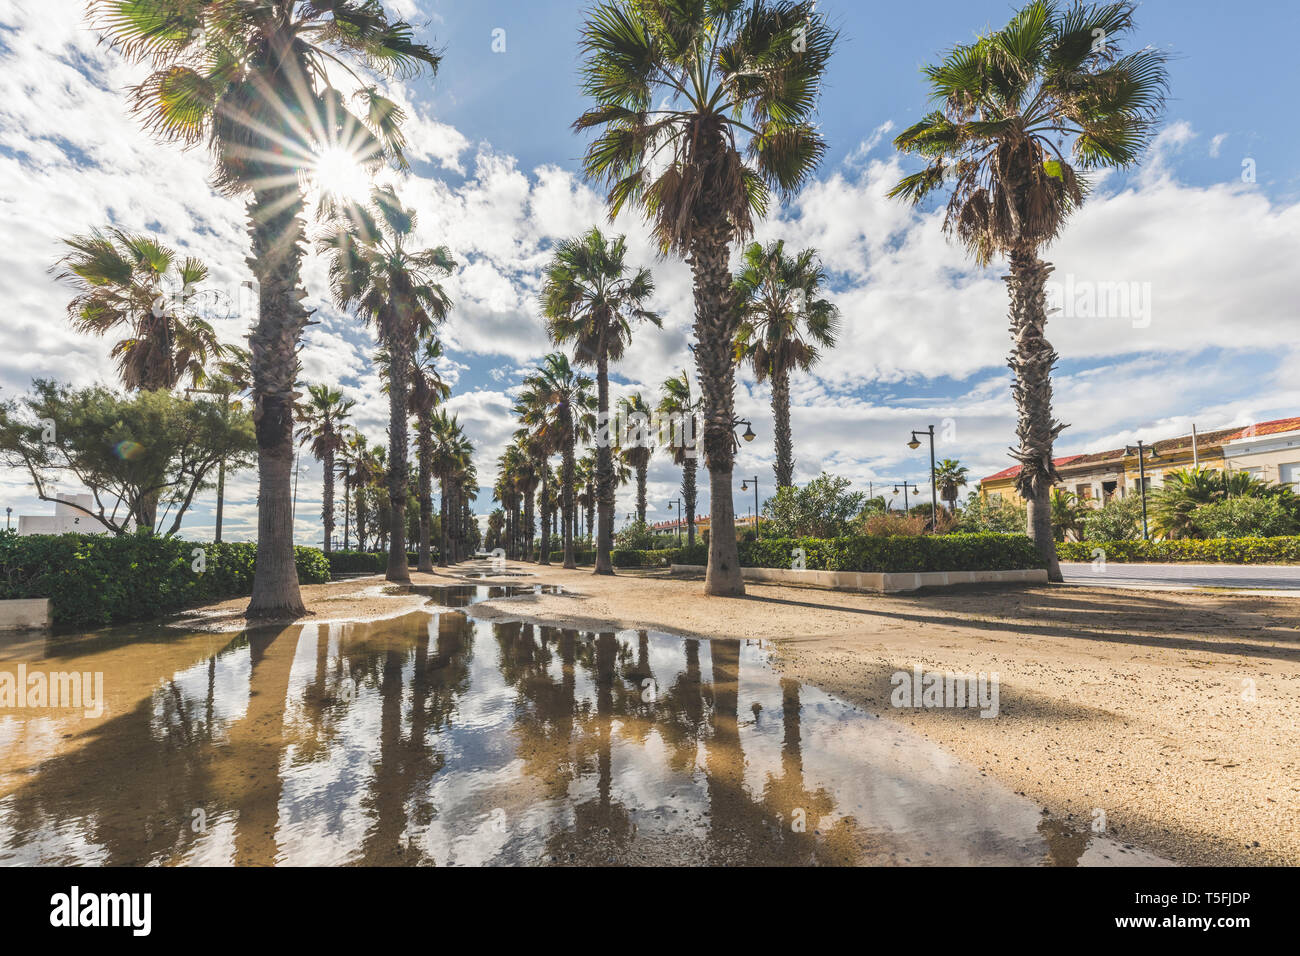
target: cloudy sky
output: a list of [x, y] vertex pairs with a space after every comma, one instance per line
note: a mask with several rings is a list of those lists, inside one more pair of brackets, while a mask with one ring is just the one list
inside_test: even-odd
[[[1300, 136], [1284, 95], [1300, 78], [1290, 41], [1300, 29], [1300, 5], [1280, 0], [1251, 4], [1249, 16], [1226, 16], [1220, 3], [1149, 0], [1139, 8], [1139, 40], [1170, 52], [1171, 97], [1160, 134], [1140, 170], [1106, 176], [1046, 258], [1055, 264], [1063, 311], [1049, 323], [1049, 336], [1062, 356], [1056, 380], [1057, 415], [1070, 424], [1057, 445], [1060, 454], [1097, 450], [1132, 441], [1300, 414], [1296, 312], [1300, 294]], [[928, 452], [905, 448], [911, 429], [939, 425], [939, 456], [958, 458], [978, 478], [1006, 467], [1015, 424], [1005, 359], [1009, 344], [1002, 267], [981, 270], [943, 236], [935, 208], [912, 210], [885, 195], [916, 163], [893, 152], [891, 138], [927, 108], [919, 66], [989, 25], [1002, 25], [1014, 7], [1005, 0], [928, 0], [889, 4], [828, 1], [819, 5], [843, 33], [824, 91], [820, 119], [831, 148], [815, 182], [758, 228], [758, 237], [818, 248], [833, 277], [832, 293], [844, 316], [840, 346], [792, 388], [797, 482], [830, 470], [866, 488], [914, 480], [927, 495]], [[394, 0], [387, 5], [445, 53], [439, 74], [393, 90], [410, 111], [411, 175], [383, 174], [419, 212], [422, 238], [451, 248], [460, 265], [449, 287], [457, 306], [444, 332], [455, 411], [478, 446], [481, 485], [493, 485], [493, 462], [515, 426], [507, 411], [521, 376], [548, 348], [536, 305], [540, 270], [554, 241], [606, 220], [600, 194], [580, 176], [583, 142], [568, 127], [585, 106], [577, 85], [575, 40], [584, 4], [576, 2]], [[148, 232], [207, 261], [220, 288], [235, 290], [248, 276], [243, 205], [211, 190], [207, 155], [152, 142], [126, 113], [124, 92], [141, 74], [107, 49], [84, 21], [79, 0], [7, 0], [0, 20], [0, 397], [20, 395], [35, 376], [85, 383], [114, 381], [108, 341], [75, 335], [64, 320], [69, 291], [48, 274], [63, 236], [108, 224]], [[385, 400], [370, 360], [375, 340], [364, 327], [326, 302], [322, 263], [312, 258], [304, 275], [316, 319], [302, 349], [306, 381], [338, 383], [357, 402], [356, 423], [375, 441], [384, 442]], [[653, 267], [664, 328], [639, 334], [615, 378], [615, 393], [657, 392], [660, 382], [690, 365], [690, 274], [680, 262], [657, 259], [640, 220], [628, 216], [611, 227], [627, 234], [633, 262]], [[739, 477], [758, 474], [761, 491], [771, 492], [771, 395], [742, 372], [736, 401], [760, 436], [737, 460], [737, 510], [753, 508]], [[227, 538], [250, 539], [255, 525], [255, 474], [249, 471], [228, 482]], [[318, 541], [320, 472], [303, 456], [297, 530], [300, 544]], [[16, 514], [49, 513], [20, 473], [0, 473], [0, 495]], [[650, 470], [651, 519], [665, 519], [678, 471], [662, 456]], [[204, 500], [186, 522], [187, 537], [211, 535], [212, 500]], [[219, 322], [222, 338], [236, 344], [246, 332], [248, 317]], [[633, 507], [626, 489], [618, 514]]]

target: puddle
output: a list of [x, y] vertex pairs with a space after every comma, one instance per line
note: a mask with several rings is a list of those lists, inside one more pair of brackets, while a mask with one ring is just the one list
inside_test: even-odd
[[[473, 621], [452, 610], [364, 623], [311, 623], [221, 636], [135, 628], [58, 641], [32, 637], [0, 647], [0, 670], [101, 671], [107, 700], [103, 716], [86, 718], [81, 711], [9, 711], [0, 717], [0, 864], [995, 864], [1149, 864], [1163, 861], [1048, 820], [1041, 809], [911, 732], [780, 675], [763, 646], [633, 631], [590, 633], [512, 622]], [[470, 602], [531, 588], [435, 588], [434, 603]]]

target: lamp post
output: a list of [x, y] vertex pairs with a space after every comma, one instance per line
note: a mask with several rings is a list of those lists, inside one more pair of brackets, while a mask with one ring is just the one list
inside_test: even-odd
[[[906, 516], [909, 510], [908, 497], [909, 488], [908, 483], [905, 479], [901, 484], [901, 488], [904, 498], [904, 515]], [[900, 490], [900, 485], [896, 484], [893, 490], [893, 494], [897, 496]], [[911, 489], [912, 493], [919, 493], [919, 489], [912, 483]]]
[[6, 507], [6, 530], [10, 530], [10, 518], [12, 511], [12, 507]]
[[[676, 505], [676, 515], [675, 522], [678, 533], [679, 548], [682, 544], [682, 522], [683, 518], [682, 501], [680, 497], [675, 499]], [[667, 506], [668, 511], [674, 511], [674, 501], [670, 500]]]
[[749, 482], [753, 481], [754, 489], [754, 519], [755, 537], [759, 538], [759, 531], [758, 480], [755, 475], [754, 477], [743, 480], [741, 490], [744, 491], [748, 490]]
[[1158, 452], [1154, 446], [1145, 446], [1143, 442], [1139, 440], [1136, 447], [1132, 446], [1126, 446], [1126, 454], [1131, 455], [1137, 454], [1139, 467], [1139, 486], [1141, 499], [1142, 515], [1143, 541], [1149, 540], [1147, 509], [1145, 466], [1145, 452], [1149, 451], [1151, 461], [1159, 458]]
[[[930, 480], [932, 496], [931, 532], [937, 532], [937, 490], [935, 484], [935, 470], [934, 425], [928, 425], [928, 432], [930, 455]], [[920, 445], [920, 441], [917, 437], [917, 430], [912, 430], [911, 440], [907, 444], [912, 450], [916, 450]]]

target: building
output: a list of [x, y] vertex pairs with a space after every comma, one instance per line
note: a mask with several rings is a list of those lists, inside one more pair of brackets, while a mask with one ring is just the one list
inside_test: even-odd
[[[1245, 471], [1263, 480], [1291, 484], [1300, 494], [1300, 416], [1197, 434], [1194, 451], [1192, 434], [1157, 441], [1145, 449], [1145, 472], [1148, 489], [1161, 487], [1165, 473], [1199, 467], [1233, 471]], [[1066, 456], [1054, 459], [1060, 479], [1056, 488], [1075, 493], [1079, 499], [1098, 507], [1116, 495], [1123, 497], [1138, 490], [1140, 470], [1135, 446], [1093, 453]], [[980, 483], [980, 495], [990, 502], [1022, 503], [1013, 483], [1021, 468], [1017, 465], [986, 477]]]
[[54, 535], [68, 533], [104, 533], [107, 529], [98, 521], [72, 504], [88, 509], [95, 509], [94, 500], [91, 494], [78, 494], [72, 495], [58, 494], [53, 515], [19, 515], [17, 532], [20, 536], [33, 535]]

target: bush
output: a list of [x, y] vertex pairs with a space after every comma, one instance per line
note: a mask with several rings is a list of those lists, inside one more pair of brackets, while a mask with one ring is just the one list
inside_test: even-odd
[[327, 556], [331, 574], [380, 573], [385, 572], [387, 565], [387, 553], [349, 550], [345, 551], [333, 551]]
[[1130, 562], [1163, 563], [1175, 562], [1252, 564], [1271, 563], [1300, 563], [1300, 536], [1201, 539], [1093, 541], [1075, 542], [1058, 545], [1058, 559], [1068, 561], [1093, 561], [1093, 551], [1099, 548], [1104, 552], [1106, 561], [1121, 563]]
[[1141, 503], [1139, 495], [1131, 495], [1123, 498], [1114, 496], [1099, 508], [1088, 512], [1082, 519], [1082, 536], [1084, 540], [1103, 540], [1108, 541], [1131, 540], [1139, 538], [1141, 533]]
[[847, 491], [852, 483], [847, 479], [823, 473], [803, 487], [783, 487], [762, 504], [764, 529], [776, 535], [789, 536], [831, 537], [846, 534], [851, 521], [864, 509], [866, 494]]
[[[986, 532], [971, 534], [897, 536], [856, 536], [824, 539], [806, 538], [765, 539], [740, 545], [739, 554], [742, 567], [790, 568], [794, 564], [796, 547], [803, 550], [804, 568], [813, 570], [880, 572], [905, 572], [1030, 569], [1044, 567], [1042, 560], [1030, 539], [1023, 535], [1005, 535]], [[707, 562], [707, 547], [701, 544], [693, 548], [676, 549], [669, 558], [672, 564], [702, 565]]]
[[1026, 508], [1008, 503], [986, 501], [977, 494], [972, 494], [957, 519], [957, 531], [965, 533], [991, 532], [1006, 534], [1024, 534], [1027, 526]]
[[863, 531], [870, 536], [916, 536], [924, 533], [928, 523], [927, 519], [916, 516], [905, 516], [899, 513], [888, 512], [864, 515], [863, 520]]
[[[0, 532], [0, 599], [50, 598], [54, 623], [61, 627], [88, 627], [150, 619], [190, 605], [251, 593], [256, 549], [253, 543], [204, 543], [147, 535], [97, 535], [79, 534], [19, 536], [13, 531]], [[295, 553], [300, 583], [328, 582], [331, 570], [323, 554], [315, 548], [297, 547]], [[203, 553], [203, 572], [195, 570], [198, 549]]]
[[1300, 530], [1300, 521], [1276, 498], [1236, 498], [1199, 506], [1191, 514], [1190, 522], [1196, 537], [1211, 539], [1253, 537], [1265, 538], [1298, 534]]
[[[594, 550], [575, 547], [574, 552], [576, 563], [580, 565], [589, 565], [594, 564], [595, 556]], [[550, 551], [550, 560], [552, 564], [563, 564], [563, 549]]]

